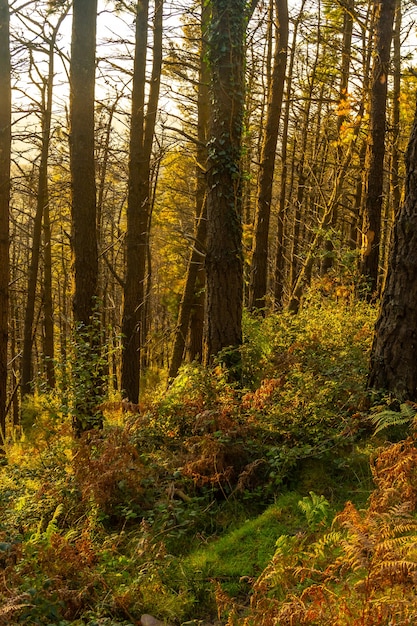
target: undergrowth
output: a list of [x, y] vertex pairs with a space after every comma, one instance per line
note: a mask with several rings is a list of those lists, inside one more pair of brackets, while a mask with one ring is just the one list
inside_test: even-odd
[[71, 437], [71, 419], [56, 395], [38, 395], [25, 403], [23, 435], [7, 445], [7, 463], [0, 470], [0, 560], [5, 574], [0, 581], [0, 624], [76, 624], [80, 626], [137, 624], [145, 612], [176, 625], [194, 619], [241, 625], [304, 624], [412, 624], [415, 614], [413, 603], [416, 574], [416, 450], [413, 436], [414, 406], [397, 404], [395, 399], [369, 396], [364, 387], [375, 310], [365, 303], [339, 303], [313, 293], [297, 316], [282, 313], [264, 318], [244, 315], [245, 341], [242, 351], [244, 388], [229, 383], [220, 366], [208, 370], [196, 364], [185, 365], [167, 390], [163, 385], [146, 394], [139, 408], [114, 399], [101, 406], [107, 418], [103, 430], [86, 433], [76, 440]]

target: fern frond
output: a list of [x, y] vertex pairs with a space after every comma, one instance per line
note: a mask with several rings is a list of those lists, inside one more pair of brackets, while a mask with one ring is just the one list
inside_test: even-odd
[[340, 545], [343, 538], [342, 532], [338, 531], [332, 531], [319, 538], [311, 547], [311, 553], [314, 558], [324, 558], [326, 554], [326, 548], [333, 548]]
[[23, 608], [27, 608], [34, 605], [29, 603], [30, 597], [29, 593], [23, 593], [16, 597], [6, 601], [7, 602], [0, 607], [0, 619]]
[[379, 566], [381, 573], [385, 574], [393, 578], [400, 576], [402, 578], [407, 577], [411, 577], [413, 573], [417, 571], [417, 562], [407, 560], [395, 560], [389, 561], [389, 560], [381, 562]]
[[417, 412], [414, 406], [407, 403], [402, 403], [400, 406], [400, 411], [396, 411], [387, 409], [377, 413], [369, 418], [375, 427], [374, 434], [376, 434], [388, 428], [396, 426], [411, 425], [417, 414]]
[[64, 506], [61, 502], [56, 508], [53, 515], [46, 528], [44, 534], [45, 539], [49, 543], [51, 538], [53, 534], [57, 533], [59, 530], [57, 523], [58, 517], [62, 514]]
[[51, 519], [48, 523], [46, 529], [42, 532], [42, 528], [44, 521], [43, 517], [39, 522], [36, 531], [32, 534], [28, 541], [28, 543], [36, 544], [37, 543], [45, 540], [49, 545], [52, 535], [60, 531], [56, 522], [58, 518], [62, 513], [64, 508], [61, 502], [56, 508]]
[[37, 525], [36, 531], [31, 535], [28, 541], [28, 543], [36, 543], [41, 539], [42, 533], [42, 528], [44, 520], [42, 516]]

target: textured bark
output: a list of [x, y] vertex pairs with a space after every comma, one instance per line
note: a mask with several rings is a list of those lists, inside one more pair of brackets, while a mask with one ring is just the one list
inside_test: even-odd
[[94, 319], [97, 307], [98, 271], [98, 259], [94, 138], [94, 101], [97, 0], [73, 0], [73, 13], [70, 76], [70, 120], [71, 124], [70, 141], [70, 150], [72, 193], [72, 238], [73, 310], [75, 330], [75, 351], [73, 372], [77, 379], [73, 381], [76, 398], [73, 421], [75, 435], [102, 424], [102, 418], [97, 412], [97, 406], [102, 396], [102, 383], [99, 365], [99, 339], [96, 324]]
[[[353, 23], [353, 0], [348, 0], [344, 8], [343, 21], [343, 37], [342, 41], [341, 70], [339, 93], [339, 107], [337, 121], [337, 136], [339, 142], [337, 148], [336, 163], [339, 167], [343, 158], [343, 144], [340, 137], [342, 128], [348, 116], [347, 113], [349, 104], [348, 101], [348, 94], [350, 71], [352, 43]], [[333, 253], [334, 247], [332, 239], [328, 236], [325, 241], [325, 254], [322, 265], [322, 273], [325, 274], [333, 267], [334, 261], [334, 257]], [[337, 224], [338, 214], [338, 207], [336, 204], [325, 225], [325, 229], [335, 228]]]
[[400, 205], [401, 193], [401, 183], [399, 173], [400, 147], [399, 148], [401, 126], [400, 125], [400, 108], [401, 86], [401, 35], [402, 13], [402, 5], [401, 0], [396, 0], [395, 23], [393, 37], [393, 93], [392, 116], [392, 149], [391, 172], [391, 181], [393, 205], [394, 215], [398, 210]]
[[175, 378], [182, 363], [191, 316], [196, 300], [196, 295], [195, 290], [198, 274], [204, 261], [204, 247], [201, 243], [205, 241], [206, 221], [206, 211], [204, 209], [197, 226], [194, 246], [191, 252], [187, 270], [186, 280], [181, 302], [171, 362], [169, 370], [169, 379]]
[[290, 115], [291, 100], [290, 96], [291, 90], [291, 82], [293, 75], [297, 44], [298, 40], [298, 30], [303, 15], [305, 0], [302, 0], [297, 19], [294, 21], [291, 48], [289, 58], [285, 105], [282, 124], [281, 153], [281, 176], [279, 198], [278, 229], [277, 230], [277, 247], [274, 272], [274, 303], [276, 308], [282, 308], [284, 301], [285, 267], [286, 259], [286, 244], [285, 237], [286, 225], [288, 218], [287, 204], [288, 168], [288, 142]]
[[379, 318], [376, 325], [374, 341], [372, 347], [368, 383], [371, 388], [388, 390], [401, 400], [407, 399], [417, 401], [417, 310], [416, 306], [417, 298], [417, 108], [406, 157], [406, 177], [404, 201], [395, 224], [393, 245], [385, 288], [382, 300]]
[[48, 76], [40, 86], [42, 115], [41, 126], [41, 150], [39, 167], [36, 209], [32, 239], [31, 257], [28, 277], [27, 296], [24, 324], [24, 333], [22, 357], [21, 390], [23, 396], [30, 393], [33, 375], [32, 358], [32, 349], [34, 330], [35, 305], [41, 247], [42, 223], [43, 223], [45, 259], [44, 306], [44, 328], [45, 332], [44, 343], [46, 362], [47, 379], [50, 387], [54, 387], [52, 298], [51, 257], [51, 238], [49, 212], [48, 181], [48, 163], [50, 142], [54, 69], [54, 56], [56, 39], [62, 22], [69, 10], [65, 10], [54, 27], [48, 43]]
[[188, 332], [190, 331], [190, 347], [189, 354], [190, 360], [201, 359], [202, 355], [203, 342], [205, 273], [204, 263], [207, 228], [207, 208], [206, 204], [207, 188], [205, 170], [207, 163], [207, 142], [209, 119], [209, 69], [207, 63], [207, 32], [209, 13], [209, 5], [203, 0], [201, 6], [202, 41], [200, 55], [197, 122], [198, 130], [196, 180], [196, 225], [195, 241], [189, 259], [184, 289], [180, 306], [169, 373], [169, 379], [174, 378], [177, 374], [183, 360]]
[[319, 12], [317, 27], [317, 39], [316, 37], [314, 60], [309, 75], [309, 79], [307, 83], [307, 91], [304, 95], [305, 101], [305, 105], [303, 115], [302, 127], [300, 131], [300, 141], [295, 147], [293, 158], [298, 158], [297, 162], [294, 166], [298, 174], [296, 195], [291, 237], [292, 246], [290, 256], [289, 281], [291, 292], [293, 291], [295, 286], [298, 281], [298, 273], [304, 271], [302, 266], [300, 266], [300, 249], [302, 241], [301, 232], [301, 227], [303, 220], [305, 208], [305, 201], [306, 190], [311, 174], [311, 164], [308, 163], [308, 144], [311, 139], [311, 111], [313, 103], [313, 95], [317, 74], [319, 68], [321, 39], [320, 35], [321, 17]]
[[251, 275], [249, 295], [249, 307], [263, 310], [266, 304], [268, 269], [269, 230], [277, 141], [284, 89], [289, 28], [287, 0], [275, 0], [276, 10], [276, 39], [272, 73], [267, 108], [266, 128], [261, 152], [260, 173], [259, 177], [257, 205], [255, 220], [255, 234], [251, 267]]
[[376, 22], [376, 36], [374, 61], [372, 73], [371, 104], [371, 111], [370, 116], [371, 122], [367, 163], [367, 181], [366, 202], [363, 227], [364, 240], [362, 266], [362, 274], [368, 280], [370, 297], [376, 295], [378, 291], [381, 220], [383, 191], [386, 124], [387, 89], [390, 55], [396, 0], [375, 0]]
[[55, 388], [56, 383], [54, 357], [54, 317], [52, 287], [52, 242], [51, 225], [49, 209], [49, 200], [44, 207], [43, 225], [44, 271], [44, 294], [43, 298], [44, 318], [44, 352], [46, 379], [48, 387], [51, 389]]
[[230, 348], [229, 356], [224, 358], [225, 365], [239, 369], [239, 349], [242, 339], [243, 264], [241, 211], [242, 207], [241, 166], [241, 143], [244, 106], [244, 72], [245, 0], [213, 0], [209, 55], [212, 74], [212, 102], [207, 180], [208, 184], [207, 210], [208, 220], [206, 267], [207, 275], [207, 342], [205, 359], [208, 363], [223, 349]]
[[7, 399], [8, 322], [9, 290], [9, 212], [10, 190], [10, 160], [11, 138], [11, 100], [10, 67], [9, 26], [9, 9], [7, 0], [0, 0], [0, 139], [0, 450], [2, 449], [5, 434]]
[[70, 135], [72, 194], [72, 238], [74, 285], [73, 306], [74, 318], [76, 323], [88, 328], [91, 322], [96, 304], [98, 273], [97, 233], [96, 214], [96, 193], [94, 147], [94, 109], [97, 0], [74, 0], [71, 55], [71, 131]]
[[126, 269], [122, 325], [123, 345], [121, 386], [126, 396], [132, 403], [138, 403], [141, 365], [141, 351], [144, 326], [145, 302], [146, 264], [151, 207], [150, 165], [159, 93], [162, 58], [162, 0], [156, 3], [154, 27], [153, 64], [151, 84], [145, 115], [145, 89], [149, 0], [138, 0], [137, 7], [132, 102], [129, 154], [129, 171], [126, 246]]

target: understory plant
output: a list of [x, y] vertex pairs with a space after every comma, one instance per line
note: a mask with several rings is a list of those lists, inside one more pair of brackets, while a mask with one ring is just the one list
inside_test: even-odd
[[417, 449], [413, 438], [392, 445], [379, 452], [372, 464], [375, 487], [366, 510], [359, 511], [350, 501], [335, 518], [329, 532], [316, 534], [306, 531], [294, 536], [284, 535], [278, 538], [274, 556], [253, 585], [250, 610], [241, 610], [222, 594], [221, 607], [229, 610], [228, 625], [257, 626], [297, 626], [301, 624], [347, 626], [372, 626], [390, 624], [398, 626], [410, 626], [416, 622], [417, 616], [415, 585], [417, 574], [417, 521], [414, 513], [417, 500]]
[[[243, 386], [230, 383], [220, 364], [208, 369], [196, 364], [185, 365], [172, 383], [144, 395], [139, 408], [119, 401], [103, 402], [100, 408], [107, 417], [102, 429], [93, 429], [74, 440], [70, 417], [63, 407], [62, 399], [38, 395], [27, 408], [24, 438], [8, 447], [8, 464], [1, 468], [0, 503], [0, 557], [7, 576], [0, 586], [0, 624], [80, 624], [135, 624], [144, 612], [176, 624], [193, 619], [245, 620], [258, 625], [262, 610], [270, 621], [301, 593], [312, 594], [314, 586], [327, 585], [332, 593], [339, 593], [345, 565], [336, 565], [350, 536], [342, 514], [331, 530], [330, 521], [347, 492], [354, 503], [344, 516], [355, 520], [356, 505], [369, 492], [371, 475], [366, 459], [373, 432], [364, 383], [374, 309], [365, 303], [338, 306], [330, 299], [321, 301], [313, 296], [296, 317], [284, 313], [264, 318], [246, 316], [243, 356]], [[400, 505], [393, 497], [382, 512], [374, 508], [374, 515], [382, 515]], [[363, 512], [357, 512], [367, 527], [376, 534]], [[246, 613], [250, 597], [252, 613]], [[358, 582], [363, 573], [355, 571]]]

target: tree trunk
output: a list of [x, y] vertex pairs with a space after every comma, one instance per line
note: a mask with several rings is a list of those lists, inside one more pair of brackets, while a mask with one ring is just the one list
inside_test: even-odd
[[387, 192], [388, 201], [385, 204], [384, 216], [382, 222], [380, 263], [382, 276], [381, 285], [383, 286], [387, 271], [389, 259], [391, 240], [394, 222], [400, 206], [402, 184], [399, 170], [400, 156], [400, 109], [401, 87], [401, 22], [402, 18], [401, 9], [401, 0], [396, 0], [396, 4], [395, 23], [393, 37], [393, 61], [392, 65], [393, 75], [392, 106], [390, 124], [391, 133], [388, 145], [389, 157], [389, 192]]
[[272, 74], [268, 97], [266, 127], [261, 154], [257, 207], [255, 219], [255, 235], [251, 267], [251, 277], [249, 295], [249, 307], [261, 310], [265, 308], [266, 302], [268, 271], [268, 258], [269, 228], [277, 142], [285, 80], [289, 25], [287, 0], [275, 0], [277, 18], [275, 49]]
[[161, 0], [156, 3], [155, 12], [152, 78], [145, 117], [145, 95], [149, 0], [138, 0], [136, 20], [135, 51], [132, 96], [132, 107], [129, 152], [129, 171], [126, 246], [126, 275], [125, 280], [122, 328], [123, 344], [121, 386], [124, 393], [131, 402], [138, 404], [140, 381], [142, 336], [144, 325], [146, 264], [151, 202], [150, 164], [159, 92], [162, 61], [162, 12], [163, 4]]
[[400, 139], [400, 108], [401, 86], [401, 29], [402, 17], [401, 0], [396, 0], [395, 24], [393, 36], [393, 93], [392, 116], [392, 146], [391, 169], [391, 182], [393, 205], [393, 213], [396, 214], [400, 207], [401, 193], [401, 183], [399, 173], [400, 149], [399, 145]]
[[207, 341], [205, 359], [207, 363], [227, 347], [229, 352], [223, 355], [223, 361], [232, 377], [240, 378], [240, 347], [242, 339], [243, 274], [242, 231], [241, 141], [244, 106], [244, 61], [245, 13], [246, 0], [213, 0], [209, 53], [212, 75], [212, 101], [209, 148], [207, 212], [208, 220], [206, 267], [207, 275]]
[[94, 109], [97, 0], [73, 0], [73, 11], [70, 78], [71, 89], [70, 100], [70, 117], [71, 121], [70, 144], [72, 195], [72, 241], [74, 286], [73, 301], [73, 310], [75, 327], [74, 390], [76, 397], [73, 423], [76, 434], [102, 424], [102, 418], [96, 415], [96, 407], [102, 392], [99, 368], [99, 340], [96, 320], [98, 279], [98, 260], [94, 139]]
[[54, 57], [56, 38], [62, 22], [68, 11], [66, 10], [61, 16], [53, 30], [48, 43], [48, 76], [41, 84], [41, 106], [42, 110], [41, 131], [41, 148], [35, 217], [32, 240], [31, 257], [28, 280], [27, 295], [24, 324], [24, 335], [22, 357], [21, 391], [22, 397], [30, 393], [33, 375], [32, 358], [33, 331], [35, 311], [36, 293], [41, 248], [42, 222], [44, 227], [45, 261], [45, 292], [44, 296], [45, 314], [44, 318], [46, 357], [46, 368], [49, 386], [54, 387], [53, 358], [53, 332], [52, 309], [51, 266], [51, 240], [49, 213], [48, 180], [48, 165], [51, 129], [52, 102], [54, 71]]
[[[339, 92], [339, 101], [337, 123], [337, 140], [336, 167], [340, 167], [343, 157], [343, 146], [341, 134], [344, 123], [348, 116], [348, 109], [349, 105], [348, 98], [352, 42], [353, 26], [353, 17], [352, 13], [353, 5], [353, 0], [348, 0], [344, 8], [343, 19], [343, 31], [341, 63], [341, 72]], [[333, 252], [334, 246], [331, 237], [327, 236], [325, 243], [325, 255], [322, 264], [322, 273], [325, 274], [330, 271], [334, 264]], [[326, 230], [336, 227], [338, 215], [338, 206], [336, 205], [325, 226]]]
[[1, 95], [0, 102], [0, 450], [2, 450], [6, 431], [7, 386], [8, 364], [9, 278], [9, 213], [10, 191], [11, 113], [10, 57], [9, 32], [9, 8], [7, 0], [0, 0], [0, 91]]
[[44, 320], [44, 354], [46, 378], [47, 385], [50, 389], [54, 389], [56, 384], [54, 354], [54, 318], [53, 305], [52, 282], [52, 242], [51, 225], [49, 209], [49, 198], [44, 207], [43, 224], [43, 229], [44, 269], [44, 293], [43, 298]]
[[277, 232], [277, 248], [275, 260], [274, 277], [274, 303], [276, 308], [282, 308], [284, 301], [285, 263], [286, 243], [285, 239], [286, 225], [288, 217], [287, 210], [287, 186], [288, 162], [287, 158], [288, 152], [288, 140], [290, 119], [291, 93], [291, 84], [294, 68], [296, 50], [298, 38], [298, 31], [304, 10], [305, 0], [303, 0], [301, 4], [298, 16], [294, 23], [286, 89], [285, 107], [283, 116], [281, 164], [281, 176], [279, 198], [278, 227]]
[[198, 121], [196, 181], [196, 226], [195, 239], [188, 263], [186, 279], [180, 307], [171, 362], [169, 370], [169, 379], [175, 378], [183, 359], [188, 331], [190, 330], [190, 359], [202, 358], [205, 291], [205, 275], [204, 264], [207, 227], [207, 208], [206, 204], [207, 192], [206, 174], [207, 158], [207, 142], [209, 119], [209, 72], [207, 62], [207, 32], [209, 13], [209, 6], [204, 0], [201, 4], [201, 19], [202, 41], [200, 53], [200, 59], [198, 95]]
[[386, 120], [387, 89], [391, 42], [393, 34], [393, 26], [396, 0], [375, 0], [376, 22], [376, 35], [374, 60], [372, 73], [371, 106], [370, 118], [371, 122], [367, 166], [367, 182], [366, 201], [363, 228], [364, 241], [362, 265], [362, 275], [368, 280], [369, 296], [373, 297], [378, 294], [379, 282], [379, 267], [381, 218], [383, 194]]
[[417, 342], [417, 258], [416, 254], [417, 246], [417, 107], [406, 157], [406, 177], [404, 202], [397, 218], [394, 229], [393, 246], [379, 318], [377, 322], [371, 354], [368, 382], [369, 387], [388, 391], [401, 400], [409, 399], [417, 402], [417, 362], [416, 358]]
[[307, 84], [307, 93], [303, 94], [305, 99], [305, 107], [303, 113], [303, 123], [301, 131], [301, 140], [296, 152], [299, 159], [296, 168], [298, 176], [296, 198], [294, 202], [295, 207], [292, 231], [292, 242], [290, 264], [290, 274], [289, 281], [292, 292], [298, 280], [298, 274], [300, 269], [301, 226], [303, 219], [303, 213], [306, 188], [308, 182], [311, 175], [311, 166], [307, 160], [308, 156], [307, 152], [308, 144], [311, 138], [310, 130], [311, 120], [311, 111], [313, 104], [313, 96], [320, 59], [320, 53], [321, 39], [320, 34], [321, 16], [319, 11], [317, 26], [317, 36], [315, 44], [315, 53]]
[[73, 309], [75, 322], [83, 326], [87, 329], [91, 324], [96, 305], [98, 273], [97, 233], [96, 214], [96, 193], [94, 147], [94, 107], [96, 28], [97, 0], [74, 0], [71, 57], [71, 131], [70, 135], [72, 194], [72, 236], [74, 283]]

